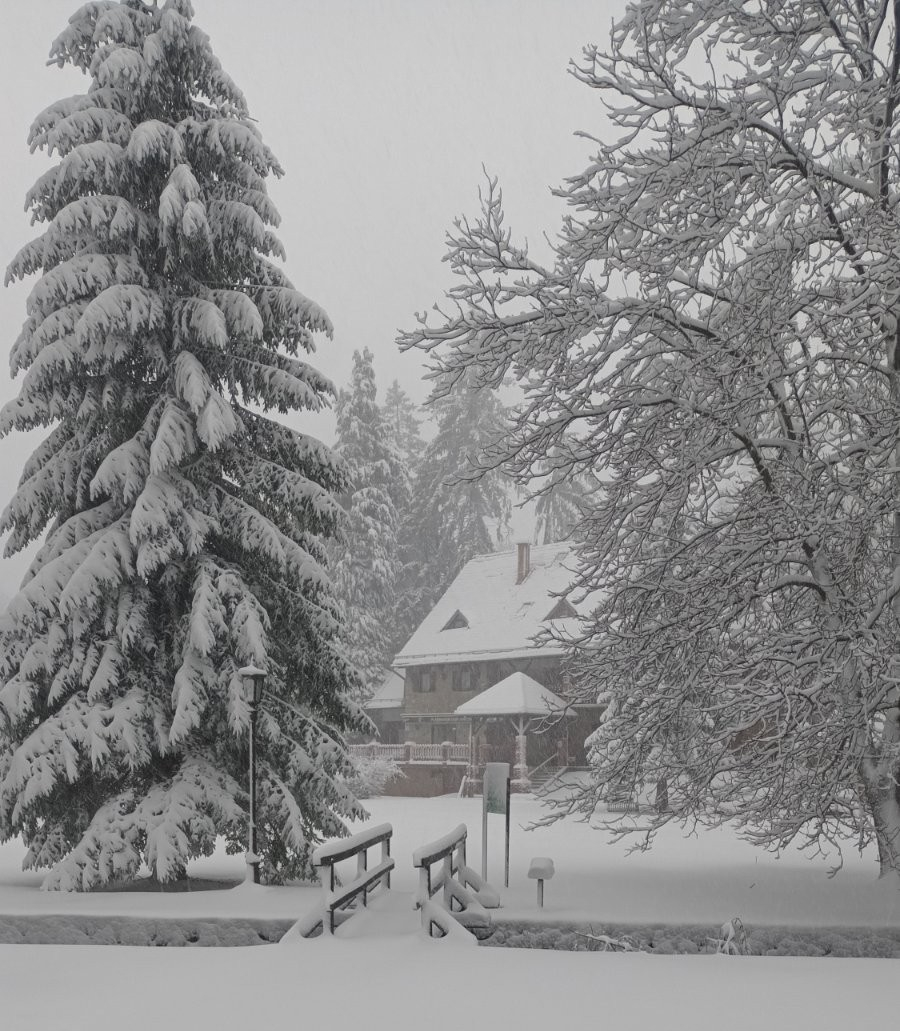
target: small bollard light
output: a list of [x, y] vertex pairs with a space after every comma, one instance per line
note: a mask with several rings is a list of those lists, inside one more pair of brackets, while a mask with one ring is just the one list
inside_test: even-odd
[[532, 859], [528, 873], [528, 878], [537, 880], [537, 902], [539, 907], [543, 909], [544, 881], [553, 878], [555, 871], [552, 859], [544, 857], [537, 857]]

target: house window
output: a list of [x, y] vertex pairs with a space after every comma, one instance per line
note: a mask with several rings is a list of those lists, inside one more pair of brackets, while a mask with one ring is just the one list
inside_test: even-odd
[[467, 665], [459, 665], [454, 667], [453, 674], [453, 691], [470, 692], [473, 688], [473, 676], [471, 666]]
[[433, 691], [435, 684], [433, 671], [428, 667], [423, 667], [418, 671], [417, 686], [418, 691], [424, 693]]

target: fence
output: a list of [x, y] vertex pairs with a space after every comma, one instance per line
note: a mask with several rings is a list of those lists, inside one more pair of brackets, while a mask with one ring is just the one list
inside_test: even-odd
[[439, 744], [420, 744], [409, 742], [403, 744], [386, 744], [378, 743], [350, 745], [350, 755], [364, 758], [377, 759], [386, 759], [406, 763], [433, 763], [447, 765], [468, 765], [470, 753], [468, 744], [458, 744], [447, 742]]

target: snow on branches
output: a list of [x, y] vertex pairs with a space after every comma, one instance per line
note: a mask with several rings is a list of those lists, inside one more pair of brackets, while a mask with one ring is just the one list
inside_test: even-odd
[[295, 289], [272, 259], [283, 256], [265, 178], [282, 172], [184, 0], [148, 4], [129, 0], [82, 5], [51, 49], [51, 60], [83, 69], [91, 79], [87, 93], [57, 102], [35, 119], [29, 143], [59, 158], [28, 193], [27, 206], [45, 231], [12, 259], [6, 280], [36, 275], [25, 323], [11, 353], [11, 371], [24, 373], [19, 395], [0, 412], [0, 433], [47, 427], [0, 522], [9, 554], [46, 535], [19, 593], [0, 620], [0, 838], [24, 834], [32, 867], [52, 866], [47, 887], [85, 889], [148, 864], [161, 879], [182, 875], [190, 858], [210, 850], [217, 834], [243, 844], [247, 713], [237, 669], [249, 663], [267, 668], [270, 706], [260, 719], [259, 758], [273, 796], [261, 791], [260, 848], [270, 877], [301, 873], [320, 835], [341, 833], [344, 818], [360, 812], [341, 780], [351, 770], [340, 734], [362, 718], [348, 698], [356, 679], [343, 654], [339, 613], [325, 566], [325, 543], [340, 522], [341, 467], [327, 447], [259, 413], [322, 408], [334, 392], [328, 380], [296, 356], [332, 324], [321, 309]]
[[570, 206], [551, 266], [538, 266], [504, 227], [499, 188], [489, 181], [479, 218], [459, 221], [451, 235], [454, 310], [404, 335], [403, 344], [428, 349], [439, 370], [453, 381], [471, 373], [491, 385], [511, 374], [526, 390], [513, 432], [496, 454], [524, 481], [553, 464], [555, 476], [588, 473], [601, 484], [583, 514], [579, 585], [601, 597], [573, 651], [584, 699], [605, 704], [605, 718], [591, 741], [597, 780], [570, 806], [591, 812], [608, 791], [638, 795], [649, 785], [666, 784], [668, 804], [650, 822], [735, 819], [765, 845], [877, 840], [883, 873], [900, 874], [900, 702], [896, 643], [900, 629], [900, 351], [897, 334], [898, 173], [899, 3], [796, 0], [748, 5], [711, 1], [644, 0], [629, 7], [605, 50], [590, 46], [572, 72], [603, 99], [611, 126], [588, 167], [558, 191]]

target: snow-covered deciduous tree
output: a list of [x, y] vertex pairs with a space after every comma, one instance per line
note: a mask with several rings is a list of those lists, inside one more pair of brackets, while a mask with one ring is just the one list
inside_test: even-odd
[[669, 810], [649, 822], [736, 819], [762, 844], [876, 840], [882, 873], [900, 877], [900, 660], [900, 332], [896, 308], [900, 291], [900, 1], [796, 0], [739, 4], [715, 0], [645, 0], [630, 6], [605, 52], [589, 46], [574, 74], [604, 99], [612, 126], [589, 166], [559, 192], [571, 205], [552, 263], [542, 266], [510, 238], [496, 184], [489, 184], [478, 220], [458, 222], [449, 259], [461, 279], [451, 293], [459, 310], [406, 335], [404, 343], [429, 348], [446, 377], [476, 374], [493, 385], [512, 373], [528, 392], [504, 455], [522, 477], [553, 453], [604, 482], [604, 490], [582, 528], [580, 583], [601, 595], [575, 651], [586, 698], [607, 701], [606, 718], [592, 740], [597, 782], [575, 804], [591, 811], [609, 784], [636, 790], [665, 780]]
[[393, 657], [395, 643], [394, 616], [400, 572], [397, 505], [408, 499], [408, 480], [399, 453], [392, 443], [377, 398], [373, 354], [367, 349], [354, 352], [351, 389], [340, 393], [337, 406], [337, 448], [348, 470], [349, 483], [345, 498], [347, 517], [345, 534], [336, 548], [339, 557], [335, 563], [335, 586], [347, 617], [349, 656], [361, 675], [363, 696], [367, 698], [378, 685]]
[[599, 485], [590, 482], [586, 475], [573, 473], [567, 456], [553, 449], [544, 462], [535, 464], [535, 477], [527, 483], [527, 494], [534, 498], [535, 518], [535, 539], [537, 544], [546, 544], [571, 539], [585, 511], [591, 511], [593, 495]]
[[341, 780], [351, 771], [340, 733], [360, 719], [346, 692], [354, 678], [343, 657], [337, 608], [322, 557], [339, 519], [343, 475], [330, 449], [261, 413], [322, 408], [333, 388], [304, 358], [315, 332], [331, 333], [326, 313], [293, 288], [274, 260], [282, 256], [265, 178], [280, 171], [235, 87], [195, 24], [189, 0], [101, 2], [85, 3], [53, 45], [51, 60], [81, 68], [91, 82], [86, 92], [49, 106], [31, 127], [30, 145], [59, 158], [28, 194], [27, 205], [45, 230], [11, 261], [9, 278], [38, 277], [28, 300], [26, 323], [10, 354], [12, 371], [25, 373], [18, 396], [0, 413], [0, 433], [48, 426], [50, 433], [26, 463], [17, 492], [1, 517], [9, 555], [47, 532], [42, 546], [0, 625], [0, 838], [23, 834], [29, 867], [51, 867], [44, 886], [82, 890], [136, 871], [143, 860], [162, 881], [182, 874], [190, 858], [210, 851], [220, 834], [237, 850], [246, 843], [248, 709], [237, 670], [247, 663], [268, 669], [267, 696], [259, 722], [259, 829], [264, 871], [272, 878], [301, 872], [316, 841], [343, 832], [343, 819], [361, 811]]

